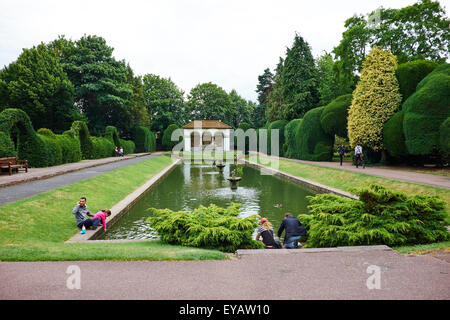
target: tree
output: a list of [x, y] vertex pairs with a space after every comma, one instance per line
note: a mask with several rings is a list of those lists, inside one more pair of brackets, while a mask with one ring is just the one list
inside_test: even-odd
[[145, 105], [152, 123], [151, 127], [153, 132], [163, 132], [169, 125], [174, 123], [180, 126], [185, 125], [187, 121], [185, 111], [184, 92], [176, 86], [176, 84], [169, 78], [163, 78], [157, 75], [151, 74], [146, 74], [143, 78], [143, 94], [145, 101]]
[[362, 146], [376, 152], [384, 151], [383, 137], [382, 131], [384, 123], [399, 109], [401, 102], [401, 96], [395, 72], [397, 65], [397, 59], [393, 54], [378, 47], [374, 47], [364, 61], [360, 79], [353, 94], [353, 99], [349, 110], [348, 121], [348, 134], [351, 146], [354, 147], [358, 141]]
[[74, 87], [68, 78], [57, 58], [48, 49], [44, 44], [41, 44], [30, 49], [24, 49], [18, 59], [0, 72], [0, 77], [1, 87], [0, 92], [2, 96], [0, 99], [3, 103], [3, 109], [8, 107], [21, 109], [27, 113], [30, 118], [35, 129], [44, 128], [48, 128], [59, 133], [68, 129], [73, 121], [81, 118], [80, 114], [74, 106]]
[[231, 100], [229, 95], [220, 87], [215, 84], [209, 82], [207, 83], [200, 84], [193, 88], [192, 88], [188, 97], [187, 107], [189, 114], [189, 120], [219, 120], [228, 124], [232, 124], [236, 111]]
[[235, 111], [233, 121], [229, 124], [236, 128], [237, 128], [241, 122], [252, 122], [251, 120], [254, 108], [255, 108], [255, 104], [250, 101], [247, 101], [243, 98], [233, 89], [229, 95], [231, 102], [233, 106], [232, 107]]
[[277, 120], [283, 119], [284, 105], [284, 99], [282, 89], [282, 79], [284, 64], [284, 59], [280, 57], [277, 66], [275, 70], [275, 74], [273, 78], [273, 83], [270, 90], [269, 95], [267, 108], [265, 108], [265, 120], [271, 122]]
[[306, 41], [296, 33], [292, 47], [287, 49], [281, 80], [282, 88], [282, 93], [285, 104], [283, 112], [284, 119], [289, 120], [300, 118], [309, 110], [317, 106], [319, 100], [317, 71], [310, 47]]
[[60, 58], [62, 64], [70, 80], [75, 85], [75, 100], [78, 107], [89, 120], [89, 125], [94, 134], [102, 135], [106, 125], [112, 125], [124, 132], [130, 132], [132, 127], [133, 92], [132, 87], [126, 80], [129, 72], [124, 61], [117, 61], [112, 55], [114, 49], [106, 44], [105, 39], [97, 36], [86, 35], [74, 42], [61, 37], [48, 45], [55, 51], [55, 55]]
[[145, 105], [145, 100], [143, 92], [143, 84], [141, 76], [134, 76], [134, 73], [131, 67], [127, 65], [128, 74], [127, 75], [127, 82], [132, 88], [133, 95], [132, 99], [133, 105], [131, 111], [131, 115], [132, 119], [131, 121], [133, 126], [139, 126], [150, 127], [150, 120], [147, 109]]
[[438, 1], [420, 0], [413, 5], [398, 9], [388, 9], [380, 8], [367, 15], [368, 19], [361, 15], [356, 15], [346, 21], [342, 39], [339, 45], [333, 50], [339, 62], [337, 66], [341, 75], [345, 78], [351, 79], [355, 72], [361, 71], [361, 67], [369, 48], [373, 46], [379, 46], [397, 56], [400, 63], [422, 59], [432, 60], [442, 62], [449, 58], [450, 44], [450, 29], [448, 28], [450, 21], [445, 15], [445, 11], [440, 5]]
[[265, 68], [263, 75], [258, 76], [258, 81], [257, 88], [256, 92], [258, 93], [258, 100], [259, 104], [264, 110], [268, 107], [269, 99], [269, 93], [270, 93], [273, 82], [273, 76], [274, 76], [271, 72], [269, 68]]

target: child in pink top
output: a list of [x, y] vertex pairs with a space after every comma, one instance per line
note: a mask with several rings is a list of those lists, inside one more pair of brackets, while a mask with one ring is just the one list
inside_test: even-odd
[[94, 215], [93, 219], [96, 218], [100, 218], [101, 221], [104, 227], [105, 232], [106, 230], [106, 218], [110, 216], [111, 215], [111, 211], [109, 210], [103, 210], [98, 212]]

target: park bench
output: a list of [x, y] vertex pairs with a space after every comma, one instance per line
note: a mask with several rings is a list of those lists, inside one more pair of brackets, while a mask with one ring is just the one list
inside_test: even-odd
[[17, 157], [9, 157], [5, 158], [0, 158], [0, 171], [3, 171], [4, 169], [8, 169], [9, 175], [12, 175], [13, 170], [15, 170], [19, 171], [20, 168], [24, 168], [26, 173], [27, 171], [28, 173], [28, 161], [26, 160], [18, 160]]

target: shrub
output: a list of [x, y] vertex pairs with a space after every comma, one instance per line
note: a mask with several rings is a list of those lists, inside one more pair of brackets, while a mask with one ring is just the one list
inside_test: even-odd
[[450, 160], [450, 117], [449, 117], [441, 124], [440, 129], [440, 141], [441, 151], [446, 161], [449, 162]]
[[105, 130], [105, 134], [104, 137], [112, 142], [114, 146], [120, 147], [121, 145], [118, 133], [117, 128], [113, 126], [107, 126]]
[[320, 123], [320, 117], [325, 107], [319, 107], [311, 110], [306, 113], [300, 126], [298, 135], [299, 137], [299, 149], [300, 159], [315, 161], [331, 161], [333, 154], [334, 135], [327, 134], [323, 129]]
[[82, 121], [74, 121], [71, 128], [75, 137], [77, 137], [80, 142], [80, 146], [82, 155], [82, 159], [93, 159], [95, 158], [94, 151], [94, 146], [90, 138], [90, 134], [88, 129], [86, 123]]
[[299, 150], [298, 135], [299, 127], [302, 121], [302, 119], [295, 119], [291, 121], [285, 126], [285, 130], [284, 135], [285, 139], [284, 156], [290, 158], [299, 158]]
[[309, 209], [311, 214], [307, 215], [303, 214], [299, 217], [308, 232], [308, 246], [317, 247], [350, 246], [359, 245], [376, 245], [383, 244], [391, 246], [421, 244], [448, 240], [450, 238], [445, 226], [444, 201], [440, 200], [437, 196], [409, 195], [399, 192], [392, 191], [378, 185], [370, 185], [369, 187], [355, 191], [360, 200], [354, 200], [331, 194], [322, 194], [312, 197], [308, 197], [310, 202]]
[[17, 156], [17, 152], [15, 150], [13, 141], [10, 138], [6, 133], [2, 132], [0, 132], [0, 158], [5, 157], [13, 157]]
[[440, 136], [440, 126], [450, 115], [449, 100], [450, 102], [450, 64], [445, 63], [436, 68], [418, 84], [416, 92], [409, 97], [402, 106], [404, 116], [403, 125], [403, 129], [405, 137], [405, 143], [410, 154], [415, 155], [438, 155], [441, 153]]
[[42, 128], [37, 131], [37, 133], [43, 140], [45, 144], [45, 148], [41, 152], [45, 152], [47, 160], [47, 166], [51, 166], [60, 165], [62, 162], [62, 148], [56, 136], [50, 129]]
[[76, 162], [80, 161], [82, 157], [80, 143], [79, 139], [75, 136], [73, 132], [69, 130], [60, 135], [57, 135], [57, 139], [62, 147], [62, 163], [69, 163]]
[[244, 248], [263, 248], [262, 243], [252, 240], [252, 234], [258, 225], [257, 220], [255, 215], [245, 218], [239, 217], [239, 204], [232, 203], [228, 208], [222, 208], [212, 204], [208, 207], [201, 206], [192, 212], [173, 211], [168, 209], [157, 209], [153, 208], [149, 209], [152, 215], [147, 220], [150, 226], [159, 234], [161, 241], [166, 243], [187, 246], [217, 249], [222, 251], [231, 252]]
[[347, 138], [348, 135], [347, 130], [347, 126], [348, 110], [352, 102], [352, 94], [348, 94], [337, 97], [333, 100], [327, 105], [325, 107], [321, 115], [320, 121], [322, 127], [325, 132], [331, 135], [337, 135], [343, 138]]
[[179, 137], [178, 140], [179, 141], [172, 141], [172, 134], [175, 130], [180, 129], [178, 125], [174, 124], [170, 124], [164, 131], [162, 139], [162, 145], [167, 148], [168, 151], [171, 151], [175, 145], [176, 145], [183, 140], [183, 137]]
[[400, 109], [400, 111], [396, 113], [384, 124], [383, 131], [383, 142], [385, 147], [389, 154], [393, 157], [399, 158], [406, 157], [408, 153], [405, 143], [405, 138], [403, 132], [403, 113]]
[[283, 146], [285, 142], [284, 131], [285, 127], [289, 122], [286, 120], [276, 120], [276, 121], [271, 122], [268, 128], [267, 137], [267, 154], [271, 154], [271, 147], [272, 149], [271, 140], [271, 130], [279, 130], [279, 156], [283, 156]]
[[133, 133], [133, 139], [135, 143], [136, 152], [140, 153], [141, 152], [152, 152], [156, 150], [156, 141], [154, 133], [149, 130], [148, 128], [142, 126], [138, 126], [134, 128]]
[[398, 80], [400, 92], [402, 95], [402, 102], [406, 101], [416, 90], [418, 83], [437, 67], [438, 63], [433, 61], [423, 60], [418, 60], [400, 64], [397, 68], [396, 72], [396, 76]]
[[93, 146], [93, 154], [91, 159], [96, 159], [109, 157], [113, 156], [115, 146], [111, 140], [106, 138], [102, 137], [91, 136], [90, 139]]
[[130, 154], [134, 153], [135, 148], [135, 144], [134, 142], [130, 140], [126, 140], [120, 139], [120, 144], [123, 148], [124, 154]]

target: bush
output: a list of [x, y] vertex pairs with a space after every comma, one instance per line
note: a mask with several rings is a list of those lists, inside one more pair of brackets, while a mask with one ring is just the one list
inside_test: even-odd
[[45, 152], [47, 160], [47, 166], [51, 166], [60, 165], [62, 162], [62, 148], [56, 136], [50, 129], [42, 128], [37, 131], [38, 136], [42, 138], [45, 144], [44, 152]]
[[82, 121], [74, 121], [71, 128], [71, 131], [73, 131], [73, 135], [78, 138], [80, 142], [80, 146], [82, 155], [82, 159], [95, 159], [94, 150], [94, 146], [90, 138], [90, 134], [88, 129], [86, 123]]
[[120, 147], [121, 145], [118, 133], [117, 128], [113, 126], [107, 126], [105, 130], [105, 134], [104, 137], [112, 142], [114, 146]]
[[422, 244], [448, 240], [450, 238], [445, 226], [444, 202], [436, 196], [413, 195], [409, 196], [403, 193], [392, 191], [378, 185], [371, 185], [367, 188], [355, 191], [359, 196], [360, 200], [354, 200], [331, 194], [322, 194], [312, 197], [308, 197], [310, 202], [309, 208], [311, 214], [307, 215], [303, 214], [299, 216], [308, 233], [308, 246], [315, 247], [322, 247], [368, 245], [378, 245], [383, 244], [391, 246]]
[[148, 128], [142, 126], [138, 126], [134, 128], [133, 133], [133, 139], [135, 143], [135, 151], [139, 153], [144, 152], [154, 152], [156, 149], [156, 141], [154, 133], [149, 130]]
[[403, 125], [403, 129], [405, 137], [405, 143], [409, 153], [413, 155], [424, 155], [435, 156], [441, 154], [440, 133], [440, 126], [450, 115], [449, 100], [450, 102], [450, 64], [446, 63], [438, 67], [420, 82], [415, 93], [406, 100], [402, 107], [404, 116]]
[[405, 138], [403, 132], [403, 112], [399, 111], [392, 116], [384, 125], [383, 130], [383, 143], [385, 147], [389, 154], [393, 157], [399, 158], [406, 157], [408, 153], [405, 143]]
[[252, 239], [252, 234], [258, 225], [257, 220], [255, 215], [245, 218], [239, 217], [239, 204], [232, 203], [228, 208], [221, 208], [213, 204], [208, 207], [201, 206], [192, 212], [173, 211], [168, 209], [157, 209], [153, 208], [149, 209], [152, 214], [147, 220], [150, 226], [159, 234], [161, 241], [166, 243], [187, 246], [215, 249], [228, 252], [234, 252], [238, 249], [259, 248], [263, 248], [262, 243]]
[[441, 124], [440, 129], [440, 141], [441, 151], [444, 157], [446, 162], [450, 162], [450, 117], [449, 117]]
[[333, 155], [334, 135], [327, 134], [323, 129], [320, 122], [321, 115], [325, 107], [318, 107], [307, 112], [304, 117], [299, 128], [299, 149], [300, 159], [315, 161], [331, 161]]
[[113, 142], [109, 139], [103, 137], [99, 137], [91, 136], [90, 139], [93, 146], [93, 154], [91, 159], [96, 159], [110, 157], [114, 155], [114, 150], [115, 146]]
[[284, 132], [285, 128], [285, 127], [289, 122], [286, 120], [277, 120], [269, 124], [267, 135], [267, 154], [271, 154], [271, 147], [272, 149], [271, 142], [271, 130], [275, 130], [278, 129], [279, 131], [279, 156], [283, 156], [283, 146], [285, 142]]
[[13, 141], [10, 138], [6, 133], [2, 132], [0, 132], [0, 158], [7, 157], [13, 157], [17, 156], [17, 152], [15, 150]]
[[162, 145], [167, 148], [167, 151], [171, 151], [175, 145], [176, 145], [180, 142], [183, 141], [183, 137], [180, 137], [179, 136], [178, 141], [172, 141], [172, 134], [175, 130], [180, 129], [178, 125], [174, 124], [170, 124], [164, 131], [162, 139]]
[[135, 144], [134, 142], [130, 140], [126, 140], [120, 139], [120, 144], [123, 148], [124, 154], [133, 154], [135, 149]]
[[284, 137], [285, 137], [284, 156], [290, 158], [297, 158], [297, 160], [300, 156], [299, 151], [298, 135], [299, 127], [301, 125], [302, 119], [294, 119], [289, 122], [285, 127]]
[[76, 162], [80, 161], [82, 157], [80, 143], [79, 138], [75, 137], [73, 131], [67, 130], [61, 135], [57, 135], [57, 139], [62, 147], [62, 163], [69, 163]]
[[418, 60], [414, 61], [405, 63], [399, 65], [396, 70], [396, 76], [398, 80], [400, 92], [402, 95], [402, 102], [406, 101], [416, 90], [417, 86], [423, 78], [424, 78], [438, 66], [437, 62], [425, 60]]
[[322, 127], [324, 131], [330, 135], [337, 135], [343, 138], [347, 138], [348, 135], [347, 130], [347, 125], [348, 111], [350, 106], [352, 102], [352, 94], [347, 94], [338, 97], [331, 101], [324, 109], [321, 115], [320, 121]]

